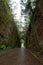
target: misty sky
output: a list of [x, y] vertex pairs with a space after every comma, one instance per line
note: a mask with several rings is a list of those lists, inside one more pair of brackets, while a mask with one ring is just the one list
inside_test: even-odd
[[[14, 17], [14, 21], [16, 18], [16, 21], [17, 19], [16, 24], [20, 26], [18, 27], [20, 28], [18, 28], [20, 32], [23, 32], [24, 31], [25, 25], [25, 23], [28, 21], [25, 21], [25, 16], [27, 16], [25, 13], [25, 7], [27, 0], [10, 0], [9, 5], [12, 10], [12, 13]], [[33, 1], [35, 0], [31, 0], [32, 3], [31, 4], [32, 8], [36, 7], [34, 6], [33, 5]], [[22, 47], [24, 47], [24, 44], [23, 46], [24, 42], [22, 38], [21, 40], [22, 44]], [[27, 17], [28, 19], [29, 22], [29, 17]], [[19, 21], [19, 24], [18, 23]], [[24, 34], [25, 33], [23, 33], [23, 34]]]

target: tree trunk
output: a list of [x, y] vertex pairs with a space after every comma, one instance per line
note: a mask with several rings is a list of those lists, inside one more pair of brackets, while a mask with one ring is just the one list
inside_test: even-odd
[[26, 39], [26, 45], [27, 43], [26, 47], [30, 49], [32, 52], [39, 51], [41, 49], [43, 49], [43, 0], [37, 0], [36, 2], [36, 6], [34, 15], [31, 22], [31, 30], [30, 32], [28, 28], [28, 32], [27, 30], [28, 33]]

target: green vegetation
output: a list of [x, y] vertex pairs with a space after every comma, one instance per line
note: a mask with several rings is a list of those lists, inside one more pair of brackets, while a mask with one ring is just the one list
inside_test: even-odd
[[[37, 17], [41, 16], [41, 13], [39, 13], [41, 8], [39, 7], [39, 3], [38, 4], [36, 3], [36, 1], [33, 2], [33, 4], [35, 6], [35, 8], [34, 7], [32, 8], [32, 6], [31, 6], [31, 1], [29, 0], [27, 1], [27, 4], [26, 4], [26, 11], [28, 11], [28, 15], [30, 20], [29, 28], [28, 26], [27, 33], [26, 33], [26, 42], [25, 42], [26, 48], [27, 48], [32, 51], [30, 51], [37, 55], [38, 57], [40, 55], [43, 54], [43, 49], [42, 48], [43, 48], [43, 43], [42, 42], [41, 43], [39, 43], [41, 40], [39, 40], [39, 38], [37, 38], [38, 37], [38, 33], [41, 31], [37, 32], [37, 27], [39, 27], [40, 30], [40, 27], [38, 26], [38, 24], [41, 26], [41, 24], [40, 23], [38, 23], [39, 21]], [[37, 10], [38, 8], [39, 7], [39, 10]], [[37, 4], [37, 7], [36, 7], [36, 4]], [[39, 13], [39, 16], [38, 16], [38, 13]], [[40, 3], [42, 3], [39, 1]], [[37, 11], [39, 11], [37, 12]], [[43, 40], [43, 38], [42, 39]], [[41, 44], [42, 43], [42, 45]], [[41, 6], [41, 5], [40, 5]], [[42, 17], [43, 18], [43, 17]], [[43, 27], [42, 28], [43, 28]], [[43, 31], [42, 31], [43, 32]], [[40, 35], [41, 35], [41, 34]]]
[[0, 7], [1, 5], [0, 10], [0, 45], [3, 45], [1, 46], [0, 47], [0, 48], [4, 48], [5, 46], [5, 49], [7, 45], [10, 49], [11, 46], [12, 48], [15, 47], [20, 47], [21, 46], [19, 33], [18, 31], [18, 27], [17, 29], [16, 24], [13, 18], [13, 14], [12, 16], [11, 11], [7, 0], [1, 0], [0, 3]]
[[2, 44], [1, 46], [0, 44], [0, 50], [12, 49], [13, 48], [18, 48], [17, 44], [16, 46], [12, 45], [14, 46], [10, 45], [6, 45]]
[[[31, 6], [31, 1], [30, 0], [27, 0], [27, 3], [26, 3], [26, 12], [28, 12], [28, 21], [27, 20], [25, 25], [24, 31], [21, 32], [18, 31], [19, 25], [17, 26], [13, 18], [13, 15], [11, 14], [11, 10], [8, 3], [9, 2], [9, 0], [0, 0], [0, 50], [10, 49], [10, 48], [20, 48], [21, 47], [21, 42], [20, 42], [20, 39], [24, 39], [25, 40], [25, 44], [24, 45], [26, 48], [30, 49], [34, 53], [38, 56], [43, 53], [43, 50], [39, 47], [43, 45], [43, 42], [40, 42], [39, 44], [38, 39], [37, 42], [34, 42], [35, 44], [34, 44], [31, 42], [33, 38], [33, 42], [34, 40], [36, 41], [35, 38], [37, 39], [37, 36], [36, 37], [33, 36], [36, 35], [36, 33], [37, 32], [35, 27], [36, 25], [35, 25], [35, 21], [34, 21], [35, 8], [32, 8], [32, 6]], [[33, 2], [33, 5], [36, 6], [36, 4], [35, 4], [36, 2]], [[26, 32], [25, 34], [22, 33]], [[28, 43], [28, 41], [30, 42]], [[27, 43], [29, 44], [27, 45]], [[29, 26], [27, 27], [27, 26]], [[25, 31], [25, 30], [27, 30]], [[20, 36], [22, 36], [20, 37]], [[36, 8], [37, 9], [37, 8]], [[18, 23], [19, 24], [19, 23]], [[22, 34], [22, 35], [21, 34]], [[43, 40], [42, 40], [43, 41]], [[31, 43], [32, 43], [32, 44]]]

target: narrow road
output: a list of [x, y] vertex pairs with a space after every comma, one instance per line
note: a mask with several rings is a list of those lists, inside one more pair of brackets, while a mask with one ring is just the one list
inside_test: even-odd
[[41, 61], [38, 61], [38, 60], [35, 56], [34, 57], [28, 49], [18, 48], [14, 48], [16, 49], [11, 49], [3, 51], [0, 51], [0, 65], [43, 65], [39, 62]]

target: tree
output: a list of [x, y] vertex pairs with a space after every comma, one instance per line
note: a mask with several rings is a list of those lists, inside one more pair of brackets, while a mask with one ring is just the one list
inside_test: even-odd
[[0, 0], [0, 45], [4, 45], [3, 44], [7, 46], [16, 47], [20, 47], [21, 45], [19, 35], [15, 22], [13, 18], [13, 15], [11, 13], [10, 6], [9, 8], [8, 1], [6, 0]]
[[[43, 39], [42, 34], [43, 31], [41, 29], [43, 29], [42, 23], [43, 24], [43, 19], [42, 18], [43, 18], [42, 14], [43, 14], [41, 4], [43, 2], [41, 0], [37, 2], [36, 0], [36, 7], [34, 12], [34, 17], [32, 12], [32, 16], [30, 21], [30, 23], [27, 31], [27, 35], [26, 35], [26, 47], [29, 48], [32, 52], [40, 52], [41, 51], [41, 47], [40, 44], [39, 44], [41, 40]], [[39, 33], [41, 33], [39, 37]], [[38, 30], [40, 31], [38, 32]], [[31, 7], [29, 6], [30, 4], [28, 6]], [[41, 13], [42, 13], [42, 14]], [[42, 20], [41, 19], [42, 19]], [[40, 20], [40, 21], [39, 21]], [[42, 32], [41, 31], [42, 31]]]

